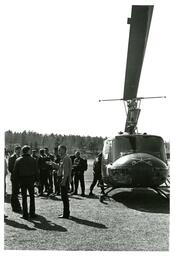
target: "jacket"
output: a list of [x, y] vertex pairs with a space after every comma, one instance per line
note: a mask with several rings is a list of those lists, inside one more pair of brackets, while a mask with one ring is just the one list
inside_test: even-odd
[[101, 174], [101, 160], [96, 159], [93, 164], [93, 169], [94, 175], [100, 176]]
[[87, 171], [87, 160], [84, 159], [80, 157], [79, 158], [75, 158], [73, 162], [73, 172], [76, 174], [83, 174], [86, 169]]
[[15, 153], [11, 156], [10, 157], [8, 161], [8, 169], [10, 173], [12, 173], [15, 165], [16, 159], [18, 158], [16, 154]]
[[22, 177], [33, 177], [36, 181], [38, 176], [37, 161], [28, 154], [24, 154], [16, 160], [13, 173], [12, 174], [13, 178], [16, 179], [20, 179]]

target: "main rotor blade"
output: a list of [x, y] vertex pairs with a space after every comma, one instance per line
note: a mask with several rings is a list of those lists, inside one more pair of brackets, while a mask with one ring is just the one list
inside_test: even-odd
[[132, 6], [132, 12], [131, 17], [128, 21], [130, 25], [130, 31], [128, 49], [127, 62], [125, 78], [124, 93], [123, 99], [126, 100], [136, 98], [141, 71], [145, 52], [148, 37], [149, 31], [152, 15], [153, 10], [153, 6]]
[[120, 101], [124, 99], [102, 99], [103, 100], [99, 100], [99, 102], [110, 101], [119, 101], [120, 100]]

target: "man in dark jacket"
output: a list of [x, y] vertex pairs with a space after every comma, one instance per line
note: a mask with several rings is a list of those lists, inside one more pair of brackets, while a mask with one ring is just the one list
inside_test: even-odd
[[72, 167], [71, 178], [71, 182], [70, 187], [71, 185], [70, 192], [73, 193], [74, 193], [75, 188], [74, 187], [75, 180], [74, 179], [75, 174], [73, 165], [74, 163], [74, 159], [76, 158], [75, 153], [74, 155], [70, 155], [70, 158], [72, 162]]
[[37, 179], [38, 175], [37, 167], [37, 163], [35, 159], [31, 157], [30, 152], [30, 147], [26, 144], [22, 149], [22, 156], [16, 160], [14, 169], [13, 174], [13, 179], [19, 181], [19, 183], [21, 188], [22, 198], [23, 218], [28, 220], [29, 214], [28, 216], [27, 197], [27, 190], [28, 190], [30, 198], [30, 208], [29, 213], [30, 211], [30, 217], [33, 218], [36, 216], [35, 211], [35, 206], [34, 187], [34, 183]]
[[90, 191], [89, 196], [93, 196], [93, 192], [92, 194], [93, 189], [97, 183], [97, 181], [101, 188], [101, 193], [104, 194], [104, 188], [102, 178], [101, 171], [102, 157], [102, 153], [99, 153], [97, 158], [95, 160], [93, 164], [93, 179], [92, 183], [90, 187]]
[[71, 194], [76, 195], [77, 195], [79, 182], [80, 180], [81, 190], [81, 196], [85, 196], [85, 186], [84, 175], [84, 171], [87, 170], [87, 160], [84, 159], [80, 157], [80, 152], [77, 151], [75, 154], [75, 158], [73, 162], [74, 182], [75, 180], [75, 189], [73, 193]]
[[47, 195], [51, 195], [49, 194], [53, 193], [53, 170], [52, 166], [47, 164], [47, 162], [52, 161], [54, 160], [54, 156], [51, 154], [50, 153], [48, 148], [46, 147], [44, 148], [45, 152], [46, 159], [47, 171], [47, 176], [48, 184], [49, 186]]
[[[56, 170], [58, 169], [53, 169], [54, 186], [55, 190], [54, 191], [55, 195], [60, 195], [60, 190], [61, 192], [60, 188], [60, 185], [62, 178], [59, 174], [60, 173]], [[60, 163], [61, 158], [58, 152], [58, 147], [55, 147], [54, 150], [54, 162], [58, 164]]]
[[45, 191], [49, 192], [47, 191], [49, 190], [48, 177], [48, 164], [46, 163], [47, 159], [45, 154], [44, 149], [40, 149], [39, 152], [38, 165], [40, 176], [39, 180], [40, 184], [39, 195], [42, 196], [43, 194], [43, 190], [45, 186]]
[[13, 172], [16, 160], [16, 159], [20, 157], [21, 147], [22, 146], [17, 146], [16, 145], [15, 150], [13, 155], [9, 157], [8, 164], [8, 169], [11, 174], [11, 186], [12, 190], [11, 197], [11, 203], [12, 211], [19, 213], [21, 212], [21, 206], [18, 198], [19, 190], [19, 185], [18, 181], [14, 180], [13, 177]]

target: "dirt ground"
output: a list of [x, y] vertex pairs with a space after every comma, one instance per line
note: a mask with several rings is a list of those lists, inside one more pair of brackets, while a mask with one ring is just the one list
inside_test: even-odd
[[[112, 198], [100, 203], [98, 196], [101, 189], [97, 187], [93, 190], [96, 196], [92, 198], [88, 197], [82, 197], [78, 195], [70, 197], [71, 215], [71, 219], [59, 219], [58, 215], [62, 213], [62, 204], [60, 196], [52, 197], [36, 197], [36, 211], [38, 218], [34, 220], [27, 220], [21, 219], [21, 215], [11, 212], [10, 197], [11, 190], [9, 176], [7, 179], [7, 187], [8, 195], [5, 201], [4, 212], [5, 210], [4, 227], [4, 250], [37, 250], [90, 251], [169, 251], [169, 201], [161, 197], [151, 190], [143, 189], [118, 189], [110, 193]], [[86, 195], [88, 195], [90, 186], [92, 179], [92, 161], [89, 160], [89, 167], [85, 174], [86, 186]]]

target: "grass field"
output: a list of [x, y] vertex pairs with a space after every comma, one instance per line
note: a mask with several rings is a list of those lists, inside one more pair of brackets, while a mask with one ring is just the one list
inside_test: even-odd
[[[95, 198], [76, 196], [70, 196], [71, 215], [72, 219], [59, 219], [58, 216], [62, 211], [62, 203], [59, 196], [51, 198], [43, 197], [36, 197], [36, 213], [40, 216], [35, 220], [29, 221], [21, 219], [19, 214], [11, 212], [10, 195], [7, 199], [5, 203], [5, 213], [7, 216], [4, 221], [4, 249], [13, 250], [70, 250], [107, 251], [167, 251], [169, 247], [169, 202], [150, 190], [145, 190], [117, 189], [110, 194], [113, 195], [111, 200], [105, 200], [104, 203], [100, 203], [98, 197], [100, 190], [96, 187], [93, 192], [97, 195]], [[89, 189], [92, 179], [92, 161], [89, 160], [89, 167], [85, 174], [86, 186], [86, 194], [89, 194]], [[8, 193], [10, 194], [10, 183], [8, 178]]]

